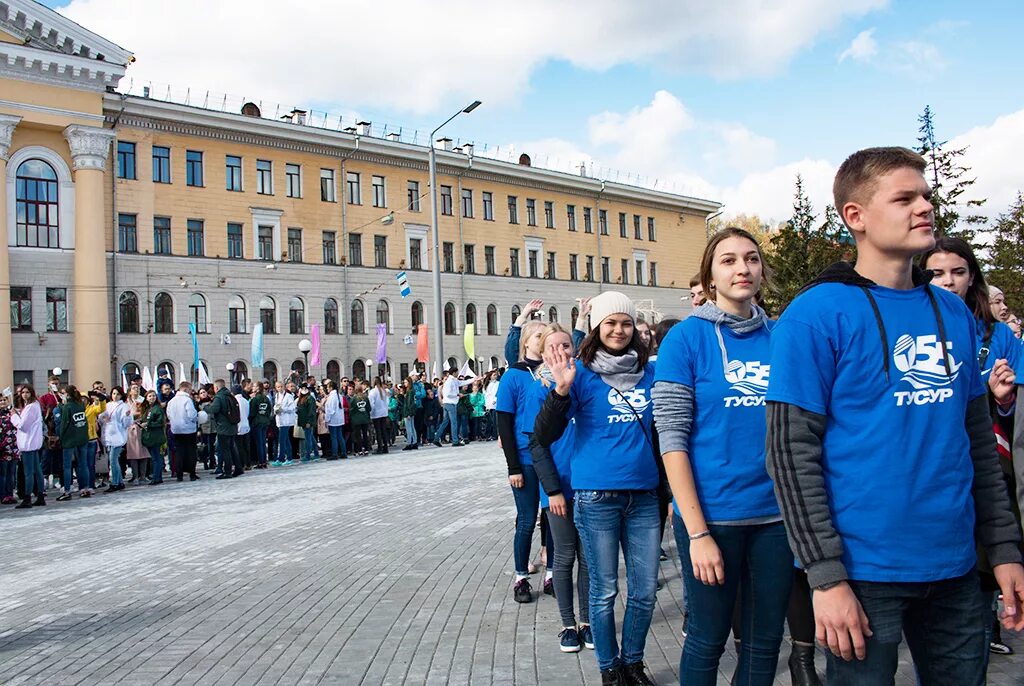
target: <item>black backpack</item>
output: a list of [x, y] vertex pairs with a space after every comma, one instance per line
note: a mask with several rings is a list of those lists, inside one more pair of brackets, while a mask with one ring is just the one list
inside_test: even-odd
[[233, 424], [238, 424], [240, 421], [240, 408], [237, 399], [232, 395], [228, 395], [228, 403], [226, 415], [228, 421]]

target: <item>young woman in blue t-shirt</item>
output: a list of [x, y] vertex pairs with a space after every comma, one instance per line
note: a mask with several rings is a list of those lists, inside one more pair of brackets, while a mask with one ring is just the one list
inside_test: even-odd
[[727, 228], [711, 238], [702, 257], [700, 276], [708, 301], [670, 331], [660, 346], [653, 396], [663, 460], [675, 502], [674, 531], [681, 560], [688, 615], [687, 635], [680, 661], [680, 684], [717, 684], [718, 664], [728, 638], [739, 587], [740, 592], [742, 639], [734, 684], [773, 684], [793, 575], [793, 559], [764, 459], [765, 423], [764, 397], [768, 387], [771, 320], [755, 302], [763, 284], [765, 268], [760, 248], [753, 236], [740, 228]]
[[[561, 436], [570, 419], [575, 419], [576, 447], [571, 460], [571, 484], [574, 491], [574, 516], [589, 568], [591, 627], [603, 684], [652, 684], [644, 672], [644, 648], [654, 609], [659, 559], [658, 469], [650, 394], [655, 370], [647, 361], [648, 351], [635, 330], [635, 305], [625, 294], [609, 290], [592, 299], [590, 319], [593, 327], [580, 346], [578, 362], [560, 347], [545, 352], [544, 361], [556, 385], [546, 398], [535, 425], [535, 438], [540, 446], [550, 446]], [[619, 549], [624, 552], [628, 586], [621, 650], [618, 644], [614, 610], [618, 591]]]

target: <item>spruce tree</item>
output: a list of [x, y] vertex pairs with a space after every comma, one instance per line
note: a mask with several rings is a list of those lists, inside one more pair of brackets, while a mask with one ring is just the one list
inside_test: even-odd
[[991, 232], [993, 239], [989, 252], [989, 261], [990, 267], [986, 275], [988, 282], [1003, 289], [1009, 310], [1019, 316], [1024, 315], [1024, 197], [1019, 191], [1016, 199], [1009, 209], [997, 218]]

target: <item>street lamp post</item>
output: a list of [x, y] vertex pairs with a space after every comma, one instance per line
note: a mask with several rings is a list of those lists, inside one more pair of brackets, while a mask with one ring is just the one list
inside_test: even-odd
[[470, 113], [480, 105], [482, 101], [476, 100], [451, 116], [432, 131], [429, 140], [429, 174], [431, 219], [433, 250], [432, 268], [433, 282], [435, 342], [435, 360], [444, 360], [443, 323], [443, 308], [441, 298], [440, 257], [439, 234], [436, 179], [436, 153], [434, 143], [437, 132], [461, 113]]
[[303, 339], [299, 342], [298, 347], [299, 351], [304, 355], [305, 375], [307, 378], [310, 374], [309, 365], [309, 354], [312, 348], [312, 342], [308, 339]]

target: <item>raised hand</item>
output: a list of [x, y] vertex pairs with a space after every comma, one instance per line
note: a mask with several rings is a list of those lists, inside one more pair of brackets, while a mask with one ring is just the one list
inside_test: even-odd
[[556, 385], [555, 391], [563, 396], [567, 395], [576, 375], [576, 360], [570, 354], [560, 347], [546, 349], [543, 355], [545, 365], [551, 373]]
[[1004, 406], [1008, 405], [1013, 400], [1015, 388], [1015, 372], [1009, 365], [1007, 359], [997, 359], [994, 365], [988, 380], [988, 384], [994, 398], [999, 405]]

